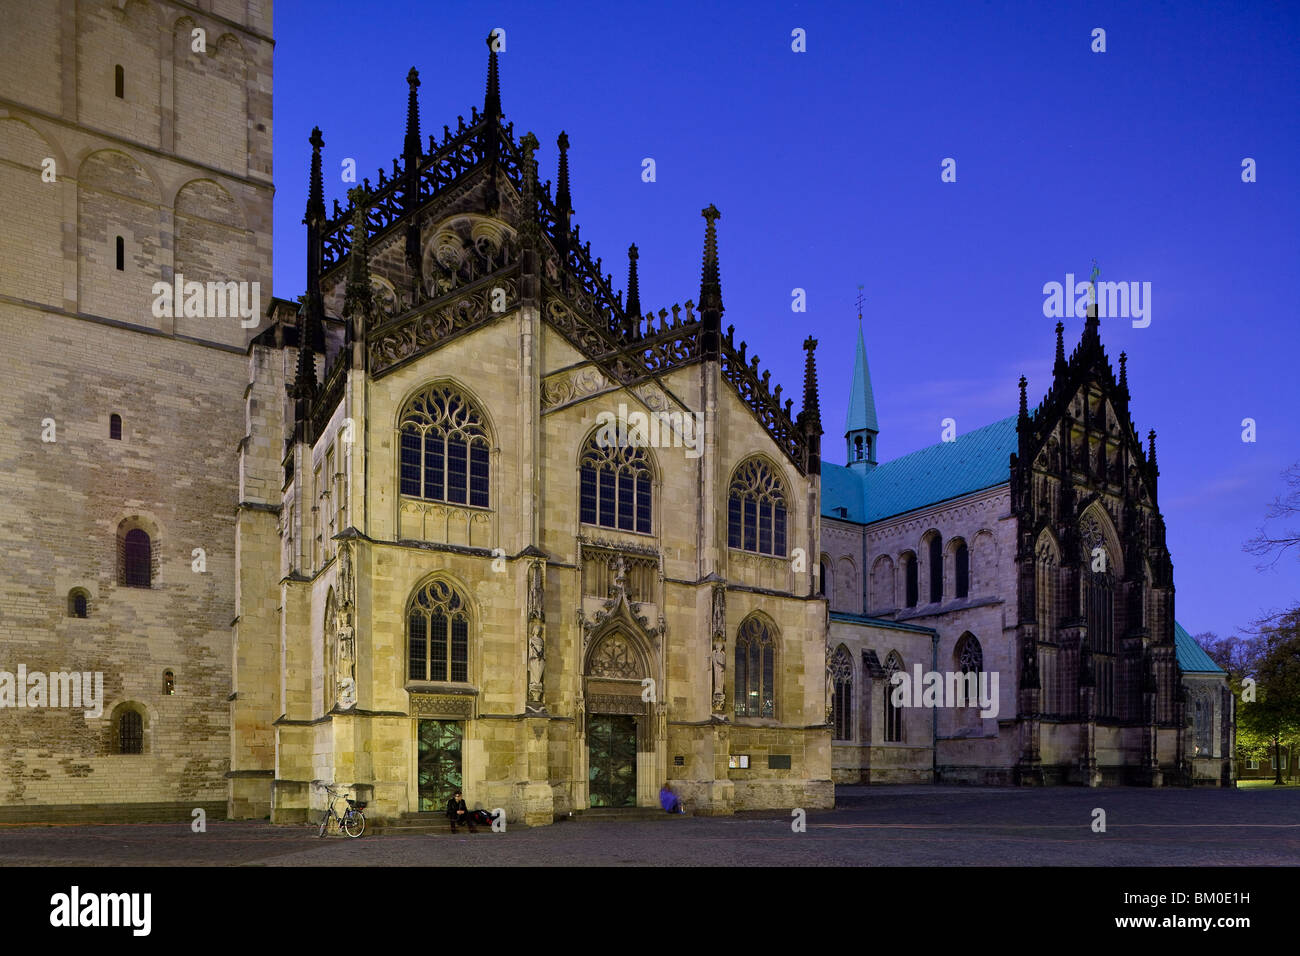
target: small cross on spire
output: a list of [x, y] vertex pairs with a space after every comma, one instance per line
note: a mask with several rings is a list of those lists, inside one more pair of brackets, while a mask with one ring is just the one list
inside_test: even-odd
[[859, 321], [861, 322], [862, 318], [862, 313], [864, 298], [863, 291], [864, 285], [860, 283], [857, 287], [859, 291], [856, 300]]

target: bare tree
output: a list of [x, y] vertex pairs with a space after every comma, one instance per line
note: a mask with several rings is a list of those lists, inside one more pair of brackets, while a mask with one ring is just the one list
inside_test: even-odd
[[[1257, 535], [1246, 542], [1243, 549], [1248, 553], [1272, 559], [1259, 566], [1260, 569], [1274, 565], [1281, 556], [1292, 547], [1300, 547], [1300, 527], [1292, 524], [1273, 532], [1261, 526]], [[1287, 491], [1277, 497], [1266, 513], [1266, 520], [1279, 519], [1289, 522], [1300, 521], [1300, 463], [1296, 463], [1284, 470], [1282, 476]]]

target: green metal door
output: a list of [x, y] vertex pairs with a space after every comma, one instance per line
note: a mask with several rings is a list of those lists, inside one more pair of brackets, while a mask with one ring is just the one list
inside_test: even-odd
[[597, 714], [588, 716], [587, 733], [589, 749], [589, 790], [591, 807], [630, 807], [636, 805], [636, 762], [637, 744], [636, 721], [635, 717]]
[[455, 791], [463, 787], [461, 763], [463, 726], [458, 720], [419, 720], [418, 729], [418, 784], [419, 808], [421, 812], [442, 811]]

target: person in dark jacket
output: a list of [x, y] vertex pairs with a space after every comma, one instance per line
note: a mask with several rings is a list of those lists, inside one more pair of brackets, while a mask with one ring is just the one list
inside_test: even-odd
[[448, 817], [451, 830], [454, 834], [458, 825], [468, 826], [471, 833], [477, 832], [472, 817], [469, 813], [460, 791], [456, 791], [454, 795], [449, 799], [446, 812]]

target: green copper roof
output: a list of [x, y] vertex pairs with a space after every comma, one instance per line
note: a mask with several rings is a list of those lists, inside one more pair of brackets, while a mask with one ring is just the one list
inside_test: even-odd
[[[823, 516], [864, 523], [873, 522], [1000, 484], [1009, 480], [1009, 455], [1017, 449], [1016, 415], [958, 436], [952, 442], [940, 442], [894, 460], [877, 465], [875, 469], [864, 474], [826, 462], [821, 466]], [[847, 515], [841, 516], [836, 508], [847, 508]]]
[[848, 410], [846, 418], [846, 433], [861, 430], [879, 431], [869, 370], [861, 325], [859, 325], [856, 356]]
[[864, 497], [864, 519], [867, 523], [903, 513], [1009, 481], [1009, 455], [1017, 449], [1016, 416], [1011, 417], [958, 436], [952, 442], [940, 442], [880, 465], [863, 477]]
[[1176, 659], [1181, 669], [1186, 673], [1225, 673], [1181, 624], [1175, 622]]

